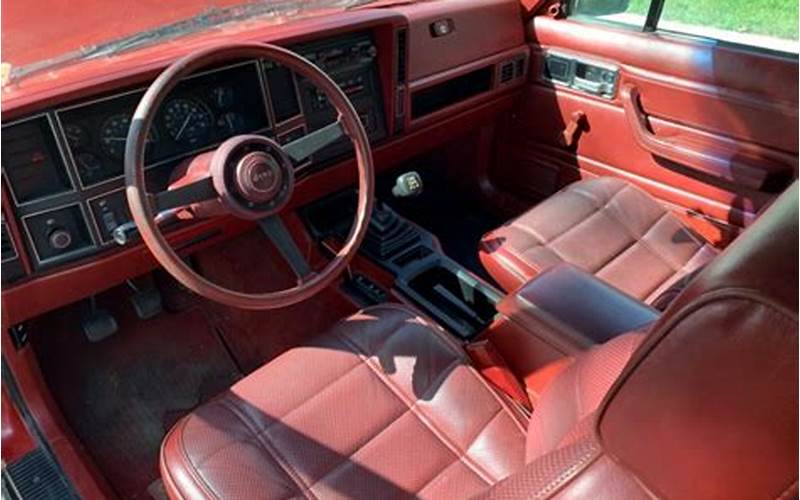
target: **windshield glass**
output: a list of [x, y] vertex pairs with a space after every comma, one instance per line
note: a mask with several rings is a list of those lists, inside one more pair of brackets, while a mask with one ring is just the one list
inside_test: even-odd
[[279, 23], [325, 12], [331, 12], [369, 3], [375, 0], [239, 0], [56, 0], [16, 1], [2, 1], [2, 63], [10, 66], [12, 78], [84, 58], [108, 55], [165, 39], [173, 38], [235, 21], [257, 19], [261, 22]]

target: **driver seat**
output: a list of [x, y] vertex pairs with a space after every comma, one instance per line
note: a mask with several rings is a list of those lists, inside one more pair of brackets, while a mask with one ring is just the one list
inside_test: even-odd
[[346, 319], [308, 345], [286, 352], [178, 422], [166, 437], [161, 450], [161, 473], [171, 498], [383, 498], [392, 497], [463, 498], [475, 496], [508, 499], [564, 497], [599, 498], [788, 498], [797, 495], [798, 333], [798, 191], [796, 182], [759, 220], [698, 275], [647, 333], [627, 333], [580, 355], [546, 388], [528, 424], [471, 367], [461, 347], [443, 331], [404, 306], [386, 305], [370, 308]]

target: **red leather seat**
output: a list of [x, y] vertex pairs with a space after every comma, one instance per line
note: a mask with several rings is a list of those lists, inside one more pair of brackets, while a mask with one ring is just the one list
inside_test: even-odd
[[525, 283], [541, 272], [561, 262], [573, 264], [637, 298], [651, 304], [675, 283], [713, 259], [718, 252], [683, 225], [681, 221], [645, 192], [622, 180], [610, 177], [604, 177], [571, 184], [524, 214], [484, 236], [479, 251], [481, 260], [487, 270], [504, 289], [510, 291]]
[[386, 305], [370, 308], [343, 321], [311, 345], [293, 349], [246, 377], [217, 399], [180, 421], [168, 435], [162, 448], [162, 476], [171, 495], [176, 498], [286, 498], [292, 496], [378, 498], [416, 495], [433, 498], [463, 498], [478, 493], [523, 466], [525, 454], [525, 426], [469, 364], [463, 350], [450, 337], [403, 306]]
[[280, 497], [355, 498], [409, 497], [526, 499], [531, 498], [788, 498], [797, 495], [798, 441], [798, 192], [796, 182], [753, 226], [699, 274], [646, 334], [626, 333], [577, 357], [545, 390], [526, 432], [515, 414], [468, 363], [460, 347], [442, 331], [400, 306], [378, 306], [349, 318], [310, 345], [287, 352], [179, 422], [164, 440], [160, 465], [167, 492], [174, 498], [276, 498]]

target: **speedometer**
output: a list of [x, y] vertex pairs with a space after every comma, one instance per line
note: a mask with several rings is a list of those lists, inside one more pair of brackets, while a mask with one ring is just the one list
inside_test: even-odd
[[210, 110], [202, 103], [193, 99], [178, 98], [167, 102], [163, 110], [164, 124], [172, 139], [177, 142], [194, 146], [200, 143], [209, 136], [213, 125], [213, 117]]

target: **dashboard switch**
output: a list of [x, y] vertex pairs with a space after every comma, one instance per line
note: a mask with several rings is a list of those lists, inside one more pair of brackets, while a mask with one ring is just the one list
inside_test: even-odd
[[48, 236], [48, 241], [51, 247], [55, 250], [59, 251], [63, 250], [67, 248], [71, 245], [72, 241], [72, 237], [71, 233], [67, 230], [59, 227], [51, 230]]

